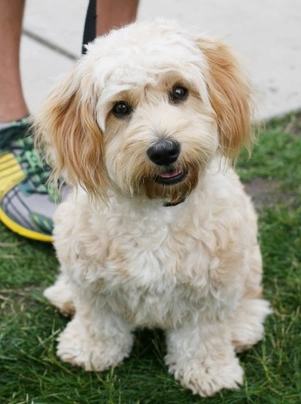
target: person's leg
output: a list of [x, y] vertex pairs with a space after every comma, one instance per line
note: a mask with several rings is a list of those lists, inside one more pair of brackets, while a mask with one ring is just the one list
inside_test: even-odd
[[28, 115], [28, 109], [23, 94], [20, 74], [19, 59], [20, 41], [25, 0], [13, 0], [15, 1], [0, 0], [0, 53], [1, 57], [0, 70], [0, 123], [8, 122], [20, 119]]
[[139, 0], [97, 0], [96, 13], [97, 11], [96, 26], [96, 32], [97, 36], [104, 35], [114, 28], [119, 28], [130, 23], [134, 22], [136, 19]]
[[90, 0], [87, 13], [85, 24], [83, 42], [82, 53], [85, 54], [85, 45], [94, 40], [96, 36], [101, 36], [107, 34], [111, 29], [118, 28], [133, 22], [136, 20], [137, 13], [139, 2], [139, 0]]
[[52, 189], [45, 185], [50, 173], [50, 167], [42, 163], [38, 153], [34, 148], [33, 139], [30, 132], [29, 113], [23, 94], [20, 73], [20, 62], [19, 57], [23, 15], [25, 0], [16, 0], [12, 1], [0, 0], [0, 120], [0, 219], [7, 227], [25, 237], [45, 241], [52, 241], [52, 217], [56, 206], [55, 201], [56, 197]]

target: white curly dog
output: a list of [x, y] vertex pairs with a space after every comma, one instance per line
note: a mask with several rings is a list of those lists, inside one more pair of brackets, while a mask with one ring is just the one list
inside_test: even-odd
[[167, 350], [165, 361], [169, 370], [182, 385], [203, 396], [209, 396], [224, 388], [236, 389], [243, 381], [243, 371], [235, 354], [249, 348], [263, 338], [263, 321], [270, 311], [268, 303], [261, 298], [261, 255], [257, 240], [257, 219], [252, 205], [231, 165], [241, 148], [252, 144], [251, 119], [251, 89], [248, 79], [230, 48], [221, 41], [181, 29], [176, 23], [162, 20], [149, 23], [136, 23], [97, 39], [88, 46], [88, 52], [75, 65], [72, 71], [50, 94], [37, 115], [35, 125], [37, 136], [54, 162], [54, 177], [65, 176], [74, 189], [68, 200], [60, 205], [55, 216], [54, 242], [60, 264], [60, 274], [54, 286], [47, 289], [44, 294], [61, 312], [75, 315], [58, 338], [58, 356], [63, 360], [90, 370], [100, 371], [119, 364], [131, 353], [134, 329], [159, 327], [166, 332]]

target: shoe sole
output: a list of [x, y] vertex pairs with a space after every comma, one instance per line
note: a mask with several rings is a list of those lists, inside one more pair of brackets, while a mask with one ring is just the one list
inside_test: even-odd
[[23, 237], [34, 240], [45, 242], [53, 242], [53, 237], [49, 235], [45, 235], [23, 227], [10, 219], [0, 207], [0, 219], [6, 227], [7, 227], [12, 231], [18, 234]]
[[[6, 153], [0, 156], [1, 163], [4, 168], [2, 166], [2, 174], [7, 174], [1, 179], [0, 190], [0, 199], [4, 196], [6, 192], [7, 192], [24, 179], [24, 175], [20, 167], [12, 153]], [[40, 233], [26, 228], [18, 224], [8, 217], [4, 211], [0, 207], [0, 220], [12, 231], [22, 236], [30, 239], [45, 242], [53, 242], [52, 236]]]

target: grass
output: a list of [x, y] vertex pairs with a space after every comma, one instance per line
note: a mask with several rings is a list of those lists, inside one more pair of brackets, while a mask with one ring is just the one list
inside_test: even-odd
[[288, 404], [301, 402], [301, 328], [300, 324], [301, 264], [301, 114], [293, 114], [283, 118], [269, 122], [260, 137], [259, 145], [255, 147], [251, 161], [243, 154], [238, 165], [238, 170], [248, 190], [253, 195], [260, 214], [259, 220], [260, 238], [264, 262], [264, 278], [265, 296], [272, 304], [275, 312], [266, 321], [266, 335], [264, 340], [239, 358], [246, 374], [244, 387], [237, 391], [223, 391], [212, 399], [202, 399], [183, 389], [168, 373], [163, 359], [165, 351], [163, 334], [158, 331], [137, 332], [132, 356], [120, 366], [103, 373], [88, 373], [59, 361], [55, 354], [56, 337], [68, 321], [46, 302], [42, 295], [43, 289], [53, 281], [56, 273], [57, 263], [52, 246], [21, 239], [0, 225], [0, 403], [5, 404], [108, 404], [162, 404], [225, 403]]

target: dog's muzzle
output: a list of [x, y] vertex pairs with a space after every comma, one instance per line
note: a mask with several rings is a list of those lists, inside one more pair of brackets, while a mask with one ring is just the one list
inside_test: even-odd
[[172, 185], [176, 184], [180, 182], [186, 177], [187, 173], [172, 167], [172, 164], [176, 162], [180, 154], [180, 144], [174, 140], [166, 139], [161, 139], [155, 143], [147, 150], [147, 154], [149, 158], [152, 162], [158, 166], [163, 166], [167, 168], [163, 172], [155, 178], [156, 182], [163, 185]]

